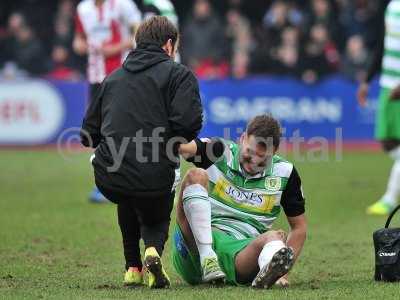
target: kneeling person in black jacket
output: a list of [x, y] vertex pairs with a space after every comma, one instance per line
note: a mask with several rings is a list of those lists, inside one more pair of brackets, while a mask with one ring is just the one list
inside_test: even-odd
[[174, 194], [175, 170], [178, 166], [177, 150], [180, 143], [191, 141], [196, 137], [202, 127], [202, 110], [197, 79], [185, 66], [174, 62], [179, 37], [176, 27], [165, 17], [155, 16], [140, 25], [135, 36], [137, 48], [130, 53], [122, 66], [105, 79], [96, 98], [91, 102], [83, 122], [81, 136], [83, 145], [96, 148], [92, 162], [94, 171], [96, 185], [107, 198], [118, 205], [118, 221], [121, 229], [126, 263], [125, 284], [142, 283], [142, 265], [139, 246], [141, 236], [146, 247], [144, 263], [150, 287], [168, 287], [170, 283], [167, 275], [162, 267], [160, 257], [167, 239]]

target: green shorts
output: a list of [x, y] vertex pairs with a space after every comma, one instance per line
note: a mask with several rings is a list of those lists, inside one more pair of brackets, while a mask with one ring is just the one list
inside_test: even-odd
[[375, 131], [375, 136], [377, 140], [394, 139], [400, 139], [400, 100], [393, 101], [389, 100], [391, 89], [385, 88], [381, 88], [377, 113]]
[[[219, 263], [226, 276], [227, 283], [238, 285], [240, 284], [236, 280], [235, 260], [236, 255], [250, 243], [255, 239], [253, 238], [249, 238], [240, 240], [217, 229], [213, 229], [212, 233], [213, 239], [213, 248], [218, 257]], [[178, 274], [188, 283], [194, 285], [202, 282], [202, 272], [199, 257], [197, 253], [192, 253], [186, 243], [178, 224], [176, 224], [173, 236], [173, 253], [172, 257], [174, 266]]]

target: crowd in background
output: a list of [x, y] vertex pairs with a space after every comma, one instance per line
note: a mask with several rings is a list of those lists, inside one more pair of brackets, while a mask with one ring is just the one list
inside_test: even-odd
[[[229, 0], [223, 12], [215, 9], [213, 1], [197, 0], [193, 2], [191, 13], [179, 16], [181, 36], [180, 51], [183, 63], [191, 67], [199, 78], [210, 79], [230, 77], [241, 78], [251, 75], [277, 75], [294, 76], [308, 83], [314, 82], [326, 76], [339, 72], [353, 80], [359, 80], [364, 76], [373, 52], [376, 38], [378, 17], [376, 13], [379, 0], [309, 0], [305, 1], [285, 0], [272, 0], [260, 20], [252, 18], [252, 12], [243, 9], [242, 0]], [[76, 0], [61, 0], [54, 11], [49, 12], [52, 23], [51, 30], [44, 31], [39, 22], [32, 21], [26, 12], [15, 11], [7, 16], [8, 20], [0, 30], [0, 66], [3, 76], [19, 73], [58, 79], [78, 80], [85, 77], [85, 58], [75, 55], [72, 49]], [[46, 32], [45, 36], [37, 33]]]

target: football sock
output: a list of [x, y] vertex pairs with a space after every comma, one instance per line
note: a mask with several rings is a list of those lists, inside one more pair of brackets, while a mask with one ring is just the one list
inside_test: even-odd
[[212, 247], [211, 213], [211, 205], [208, 199], [208, 193], [205, 187], [199, 184], [194, 184], [186, 187], [183, 192], [183, 206], [185, 214], [191, 228], [198, 250], [200, 257], [200, 261], [203, 266], [204, 258], [217, 257]]
[[259, 255], [258, 262], [260, 270], [271, 262], [272, 258], [276, 252], [285, 247], [286, 247], [285, 243], [280, 240], [277, 240], [266, 243], [263, 248]]
[[383, 202], [391, 206], [395, 206], [397, 202], [397, 199], [400, 193], [400, 147], [398, 147], [389, 152], [389, 155], [394, 159], [394, 163], [392, 167], [388, 182], [386, 191], [382, 199]]

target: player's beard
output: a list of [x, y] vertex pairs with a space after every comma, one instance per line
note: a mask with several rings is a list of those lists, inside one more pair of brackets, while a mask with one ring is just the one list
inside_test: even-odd
[[242, 149], [240, 147], [239, 152], [239, 160], [240, 166], [243, 172], [248, 175], [253, 176], [263, 173], [265, 170], [269, 170], [272, 164], [273, 155], [268, 155], [268, 156], [265, 167], [256, 167], [258, 166], [252, 167], [252, 173], [250, 173], [242, 166], [246, 163], [247, 163], [244, 159], [244, 157], [242, 153]]

